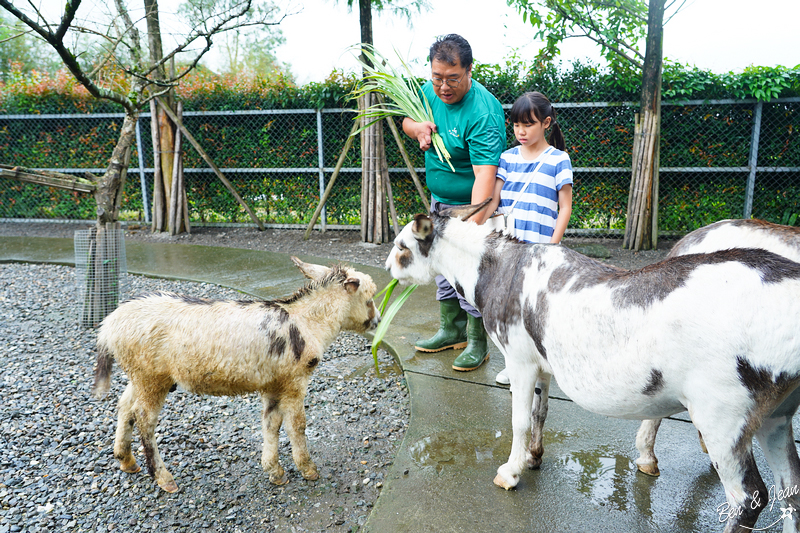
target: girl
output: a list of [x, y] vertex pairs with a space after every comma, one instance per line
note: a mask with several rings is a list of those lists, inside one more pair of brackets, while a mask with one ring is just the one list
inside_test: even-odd
[[[509, 117], [517, 143], [501, 155], [497, 173], [493, 196], [499, 204], [499, 211], [509, 217], [507, 222], [514, 224], [509, 233], [522, 241], [534, 243], [560, 243], [568, 224], [572, 209], [572, 166], [569, 156], [564, 152], [565, 142], [560, 128], [556, 120], [556, 113], [548, 99], [541, 92], [529, 92], [524, 94], [513, 104]], [[509, 380], [503, 369], [495, 380], [502, 384], [508, 384]], [[549, 137], [544, 138], [549, 129]]]

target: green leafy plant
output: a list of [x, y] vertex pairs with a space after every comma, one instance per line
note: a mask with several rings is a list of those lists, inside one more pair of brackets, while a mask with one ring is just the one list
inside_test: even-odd
[[[397, 51], [395, 51], [405, 71], [405, 76], [389, 64], [385, 57], [378, 52], [373, 46], [362, 43], [359, 48], [366, 61], [359, 57], [358, 61], [367, 73], [361, 86], [353, 92], [354, 100], [367, 93], [374, 92], [389, 98], [390, 100], [370, 106], [359, 114], [356, 119], [372, 119], [357, 130], [352, 134], [354, 135], [361, 132], [374, 123], [388, 117], [409, 117], [416, 122], [434, 122], [431, 107], [409, 67]], [[452, 171], [455, 172], [450, 160], [450, 155], [439, 132], [432, 132], [431, 141], [440, 161], [446, 160]]]
[[392, 294], [398, 283], [398, 279], [394, 279], [375, 296], [377, 297], [383, 295], [383, 299], [379, 309], [381, 314], [381, 321], [374, 334], [372, 345], [372, 351], [376, 372], [379, 371], [378, 364], [377, 351], [394, 317], [405, 302], [419, 285], [414, 284], [407, 286], [400, 295], [387, 310], [387, 306]]

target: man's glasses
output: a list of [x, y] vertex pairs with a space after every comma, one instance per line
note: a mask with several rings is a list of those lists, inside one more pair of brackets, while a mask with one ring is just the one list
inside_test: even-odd
[[440, 78], [431, 77], [431, 81], [434, 86], [439, 87], [446, 83], [450, 88], [457, 88], [463, 78], [466, 74], [466, 72], [461, 78], [457, 79], [450, 79], [444, 80]]

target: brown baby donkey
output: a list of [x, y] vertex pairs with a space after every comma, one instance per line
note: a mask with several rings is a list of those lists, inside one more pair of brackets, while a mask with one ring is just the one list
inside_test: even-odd
[[134, 423], [139, 427], [149, 473], [165, 491], [174, 492], [179, 488], [159, 455], [155, 435], [158, 416], [168, 393], [177, 385], [195, 394], [218, 395], [240, 395], [257, 391], [263, 400], [262, 427], [264, 442], [261, 464], [273, 484], [284, 484], [288, 479], [278, 461], [279, 430], [285, 418], [294, 463], [305, 479], [318, 479], [318, 470], [308, 453], [305, 429], [304, 399], [311, 374], [327, 348], [342, 330], [361, 332], [374, 328], [379, 320], [379, 313], [372, 300], [377, 288], [369, 276], [343, 266], [326, 267], [304, 263], [293, 256], [293, 261], [311, 281], [291, 296], [273, 301], [208, 300], [161, 292], [135, 298], [124, 303], [104, 319], [98, 332], [94, 395], [99, 398], [108, 392], [114, 358], [129, 377], [129, 384], [119, 400], [114, 454], [125, 472], [134, 473], [140, 470], [132, 453], [131, 442]]

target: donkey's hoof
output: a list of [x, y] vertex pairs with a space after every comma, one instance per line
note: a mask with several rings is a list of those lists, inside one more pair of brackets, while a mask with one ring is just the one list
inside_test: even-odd
[[660, 472], [656, 462], [650, 462], [648, 463], [643, 463], [641, 464], [637, 463], [637, 467], [639, 471], [649, 476], [658, 477], [660, 474]]
[[269, 478], [270, 482], [276, 485], [284, 485], [288, 483], [288, 477], [285, 472], [281, 469], [279, 473], [274, 474], [270, 474]]
[[127, 473], [133, 474], [137, 473], [141, 471], [141, 468], [135, 461], [131, 463], [120, 463], [120, 469]]
[[316, 468], [312, 468], [314, 469], [309, 469], [302, 473], [303, 477], [307, 480], [312, 481], [319, 479], [319, 474]]
[[501, 474], [497, 474], [493, 481], [495, 485], [505, 489], [505, 490], [509, 490], [515, 487], [517, 483], [509, 483]]
[[494, 479], [494, 484], [507, 490], [509, 490], [517, 485], [519, 481], [519, 475], [515, 475], [508, 463], [498, 468], [496, 477]]
[[167, 482], [159, 483], [159, 486], [165, 491], [169, 493], [173, 493], [177, 492], [179, 488], [177, 484], [173, 481], [171, 481]]

